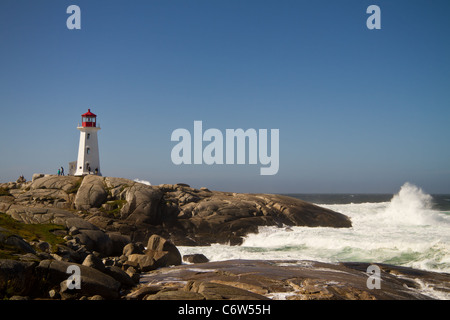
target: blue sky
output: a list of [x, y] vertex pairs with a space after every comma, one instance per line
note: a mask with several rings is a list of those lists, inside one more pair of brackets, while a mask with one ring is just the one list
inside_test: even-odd
[[[397, 192], [404, 181], [412, 182], [430, 193], [450, 193], [450, 18], [450, 2], [446, 0], [422, 1], [342, 0], [338, 1], [236, 0], [172, 0], [124, 1], [42, 0], [38, 1], [2, 0], [0, 6], [0, 107], [2, 123], [0, 127], [0, 182], [15, 180], [22, 174], [29, 180], [34, 172], [53, 173], [77, 158], [80, 115], [89, 109], [97, 114], [102, 129], [99, 133], [100, 157], [103, 175], [149, 180], [153, 184], [184, 182], [196, 187], [238, 192], [299, 193], [370, 193]], [[280, 168], [275, 176], [260, 176], [260, 165], [173, 165], [170, 155], [175, 143], [169, 139], [176, 128], [185, 128], [193, 132], [194, 120], [202, 120], [204, 129], [280, 129]], [[66, 9], [71, 3], [81, 7], [81, 30], [68, 30]], [[381, 30], [368, 30], [366, 8], [374, 3], [381, 8]]]

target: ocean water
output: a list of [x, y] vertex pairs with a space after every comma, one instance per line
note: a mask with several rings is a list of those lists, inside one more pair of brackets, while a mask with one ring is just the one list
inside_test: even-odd
[[327, 262], [342, 262], [347, 261], [377, 263], [387, 263], [402, 266], [407, 266], [425, 270], [450, 273], [450, 195], [429, 195], [418, 187], [406, 182], [396, 194], [356, 194], [326, 195], [288, 194], [292, 196], [305, 200], [347, 215], [352, 221], [352, 228], [344, 228], [340, 229], [324, 227], [313, 228], [305, 227], [259, 227], [259, 234], [249, 234], [241, 246], [232, 246], [216, 244], [205, 247], [179, 247], [181, 254], [202, 253], [212, 261], [218, 261], [232, 259], [286, 259], [313, 260]]

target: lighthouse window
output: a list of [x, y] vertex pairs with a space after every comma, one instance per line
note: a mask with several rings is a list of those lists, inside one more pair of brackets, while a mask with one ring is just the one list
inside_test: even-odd
[[87, 154], [90, 154], [90, 148], [87, 148], [86, 150]]
[[87, 139], [91, 138], [90, 137], [90, 133], [87, 134]]

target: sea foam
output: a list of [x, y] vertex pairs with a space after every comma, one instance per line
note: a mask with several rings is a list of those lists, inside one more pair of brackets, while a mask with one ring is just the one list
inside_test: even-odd
[[432, 196], [423, 192], [419, 187], [409, 183], [405, 183], [400, 190], [392, 199], [383, 214], [388, 223], [412, 224], [417, 225], [426, 225], [435, 222], [433, 218], [436, 215], [431, 211], [432, 203]]
[[231, 259], [271, 259], [278, 260], [287, 259], [310, 260], [329, 262], [351, 261], [377, 263], [386, 263], [439, 272], [450, 272], [450, 215], [432, 208], [432, 197], [413, 184], [405, 183], [395, 195], [389, 201], [381, 202], [350, 203], [338, 204], [316, 204], [347, 215], [352, 221], [352, 228], [339, 228], [319, 227], [315, 228], [301, 227], [280, 228], [272, 226], [260, 227], [258, 234], [248, 234], [241, 246], [231, 246], [215, 244], [208, 247], [180, 247], [181, 254], [202, 253], [212, 261], [217, 261]]

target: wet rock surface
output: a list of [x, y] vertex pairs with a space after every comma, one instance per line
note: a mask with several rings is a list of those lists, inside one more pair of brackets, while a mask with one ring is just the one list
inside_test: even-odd
[[[314, 300], [404, 300], [419, 299], [450, 298], [450, 275], [416, 270], [414, 269], [382, 264], [378, 264], [381, 270], [380, 279], [380, 289], [369, 289], [367, 284], [370, 274], [366, 273], [369, 263], [342, 263], [334, 264], [311, 261], [299, 261], [295, 260], [281, 261], [259, 260], [230, 260], [228, 261], [212, 262], [163, 268], [142, 275], [140, 287], [144, 288], [148, 286], [161, 289], [157, 293], [151, 292], [141, 299], [155, 299], [168, 294], [153, 295], [167, 291], [178, 291], [182, 293], [170, 293], [175, 296], [193, 292], [199, 293], [203, 296], [194, 296], [200, 299], [237, 299]], [[247, 291], [246, 296], [242, 291], [234, 292], [231, 288]], [[428, 290], [424, 291], [425, 286]]]

